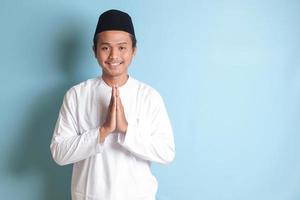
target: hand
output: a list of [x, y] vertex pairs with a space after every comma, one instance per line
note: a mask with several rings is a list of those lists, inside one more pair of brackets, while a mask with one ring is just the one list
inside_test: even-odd
[[117, 90], [116, 87], [112, 87], [112, 91], [110, 103], [109, 105], [106, 119], [100, 130], [100, 133], [101, 131], [104, 138], [110, 133], [113, 132], [116, 128], [116, 105], [117, 107], [116, 98], [116, 94]]
[[126, 133], [128, 124], [125, 116], [124, 107], [123, 107], [119, 93], [119, 89], [117, 87], [116, 96], [116, 122], [117, 120], [116, 126], [116, 130], [124, 134]]
[[100, 135], [100, 142], [104, 141], [107, 135], [116, 130], [117, 131], [124, 134], [126, 133], [128, 124], [125, 115], [123, 106], [119, 95], [119, 91], [117, 86], [113, 86], [112, 89], [112, 93], [110, 103], [108, 109], [107, 116], [105, 121], [101, 128], [99, 129]]

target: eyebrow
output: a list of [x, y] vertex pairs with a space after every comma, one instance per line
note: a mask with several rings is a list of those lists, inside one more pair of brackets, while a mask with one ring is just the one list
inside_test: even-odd
[[[113, 43], [106, 42], [102, 42], [99, 44], [104, 45], [111, 45]], [[117, 45], [121, 45], [128, 44], [127, 42], [121, 42], [117, 43]]]

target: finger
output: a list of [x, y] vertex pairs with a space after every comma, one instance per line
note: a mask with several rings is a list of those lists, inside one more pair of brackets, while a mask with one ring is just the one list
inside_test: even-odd
[[118, 91], [118, 95], [119, 93], [118, 98], [119, 96], [117, 103], [118, 101], [118, 106], [121, 112], [124, 112], [124, 109], [120, 95], [119, 90]]
[[112, 97], [115, 97], [116, 95], [116, 88], [114, 84], [112, 87]]
[[115, 110], [117, 105], [116, 99], [117, 101], [116, 96], [116, 87], [114, 86], [112, 87], [113, 89], [112, 93], [113, 91], [113, 98], [112, 96], [113, 100], [113, 106]]
[[127, 129], [127, 125], [128, 125], [125, 115], [123, 106], [121, 100], [120, 96], [117, 101], [117, 127], [118, 131], [123, 132], [121, 133], [125, 133]]
[[115, 86], [116, 90], [116, 96], [118, 99], [119, 95], [119, 89], [118, 85]]
[[118, 111], [123, 112], [123, 106], [121, 100], [121, 99], [119, 96], [117, 99], [117, 107]]
[[124, 120], [125, 118], [125, 113], [124, 109], [121, 99], [122, 98], [118, 98], [117, 105], [117, 111], [118, 119]]
[[117, 86], [116, 87], [116, 101], [117, 111], [119, 107], [119, 101], [120, 99], [119, 94], [119, 90]]
[[110, 102], [109, 105], [110, 110], [112, 106], [113, 106], [114, 100], [114, 87], [112, 87], [111, 96]]

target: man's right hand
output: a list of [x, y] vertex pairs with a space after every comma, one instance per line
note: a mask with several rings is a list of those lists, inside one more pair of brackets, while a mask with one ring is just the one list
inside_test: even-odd
[[112, 93], [110, 103], [108, 109], [107, 116], [105, 121], [101, 128], [99, 129], [100, 135], [100, 143], [103, 143], [107, 135], [108, 135], [116, 129], [116, 116], [117, 96], [117, 90], [116, 86], [113, 86], [112, 89]]

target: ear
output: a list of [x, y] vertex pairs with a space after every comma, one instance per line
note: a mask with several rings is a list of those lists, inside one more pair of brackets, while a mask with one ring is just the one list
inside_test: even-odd
[[133, 56], [135, 56], [137, 51], [137, 47], [134, 47], [133, 50]]
[[97, 54], [95, 46], [93, 45], [92, 49], [93, 49], [94, 54], [95, 58]]

